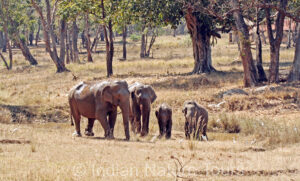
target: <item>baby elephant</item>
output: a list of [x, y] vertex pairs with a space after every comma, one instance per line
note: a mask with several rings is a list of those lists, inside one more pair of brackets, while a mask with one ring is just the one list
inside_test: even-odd
[[167, 140], [168, 139], [171, 137], [172, 123], [172, 109], [165, 103], [164, 103], [160, 105], [155, 112], [156, 116], [158, 120], [159, 127], [160, 133], [160, 137], [164, 136], [164, 133]]
[[[194, 133], [193, 134], [193, 138], [199, 140], [208, 140], [206, 132], [208, 121], [208, 113], [205, 108], [201, 107], [197, 102], [193, 101], [185, 101], [183, 110], [182, 111], [184, 114], [186, 120], [185, 123], [185, 134], [187, 139], [190, 139], [190, 134]], [[200, 133], [202, 134], [200, 139], [199, 135]]]

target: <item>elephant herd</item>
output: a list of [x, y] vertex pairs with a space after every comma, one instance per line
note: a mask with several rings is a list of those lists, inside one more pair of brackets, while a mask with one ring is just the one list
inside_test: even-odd
[[[121, 109], [126, 140], [130, 140], [129, 123], [130, 122], [133, 133], [145, 136], [149, 133], [149, 124], [151, 108], [151, 104], [156, 100], [157, 96], [153, 88], [149, 85], [145, 85], [141, 83], [137, 82], [128, 86], [127, 82], [122, 80], [123, 81], [105, 81], [94, 83], [81, 82], [75, 86], [70, 90], [68, 98], [69, 102], [71, 119], [71, 125], [75, 125], [75, 131], [72, 136], [81, 136], [80, 123], [81, 116], [88, 118], [88, 124], [84, 132], [86, 136], [94, 136], [93, 129], [94, 122], [97, 118], [101, 124], [104, 130], [104, 137], [110, 139], [114, 139], [114, 128], [118, 113], [117, 108]], [[207, 140], [206, 130], [208, 121], [208, 112], [195, 101], [186, 101], [182, 111], [185, 117], [185, 125], [184, 127], [186, 138], [190, 140], [190, 134], [192, 134], [194, 139]], [[165, 136], [167, 140], [171, 137], [172, 123], [172, 109], [168, 104], [164, 103], [156, 109], [155, 114], [157, 118], [159, 127], [160, 137]], [[201, 138], [199, 135], [201, 132]]]

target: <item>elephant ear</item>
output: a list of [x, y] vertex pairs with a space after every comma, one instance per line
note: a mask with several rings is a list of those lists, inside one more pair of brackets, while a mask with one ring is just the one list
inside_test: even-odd
[[151, 102], [152, 104], [156, 99], [157, 97], [155, 92], [152, 87], [147, 85], [146, 87], [149, 93]]
[[109, 85], [108, 85], [103, 89], [102, 94], [103, 100], [110, 103], [113, 103], [113, 97], [111, 91], [111, 89]]
[[157, 109], [155, 112], [156, 117], [158, 118], [159, 116], [159, 111]]
[[185, 106], [182, 111], [182, 114], [183, 112], [185, 116], [187, 112], [187, 108]]

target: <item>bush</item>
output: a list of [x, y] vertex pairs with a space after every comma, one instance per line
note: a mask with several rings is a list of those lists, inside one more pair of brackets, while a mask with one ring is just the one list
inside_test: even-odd
[[134, 42], [136, 42], [140, 40], [141, 39], [140, 35], [135, 34], [131, 34], [130, 37], [130, 39]]

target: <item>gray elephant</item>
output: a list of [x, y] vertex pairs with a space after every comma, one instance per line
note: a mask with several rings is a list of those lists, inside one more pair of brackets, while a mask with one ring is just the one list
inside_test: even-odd
[[81, 136], [80, 127], [80, 122], [81, 116], [88, 117], [88, 125], [84, 133], [88, 136], [93, 136], [94, 134], [92, 130], [95, 119], [99, 120], [105, 132], [105, 138], [112, 138], [115, 136], [113, 134], [115, 123], [117, 116], [117, 107], [119, 106], [122, 112], [125, 135], [127, 140], [131, 139], [130, 138], [129, 131], [129, 102], [130, 94], [128, 89], [128, 85], [126, 81], [104, 81], [96, 83], [88, 83], [82, 82], [75, 86], [70, 90], [69, 97], [69, 102], [71, 114], [71, 122], [73, 117], [75, 122], [76, 132], [73, 134], [76, 136]]
[[[183, 112], [186, 120], [185, 123], [185, 134], [187, 139], [190, 139], [190, 134], [193, 134], [193, 138], [199, 140], [199, 139], [204, 140], [208, 140], [206, 132], [208, 121], [208, 113], [205, 108], [204, 108], [194, 101], [185, 101], [184, 104], [182, 112]], [[199, 135], [200, 133], [202, 134], [200, 139]]]
[[[132, 128], [133, 133], [141, 133], [141, 136], [145, 136], [148, 134], [149, 130], [149, 121], [150, 117], [151, 105], [156, 99], [157, 97], [155, 93], [155, 92], [151, 86], [142, 84], [142, 83], [137, 82], [129, 86], [129, 90], [131, 95], [130, 104], [130, 120]], [[142, 117], [142, 127], [141, 124], [141, 115]]]
[[160, 136], [161, 137], [165, 135], [166, 139], [169, 139], [171, 137], [172, 123], [172, 110], [170, 106], [165, 103], [164, 103], [160, 105], [155, 112], [155, 114], [157, 118], [159, 126]]

